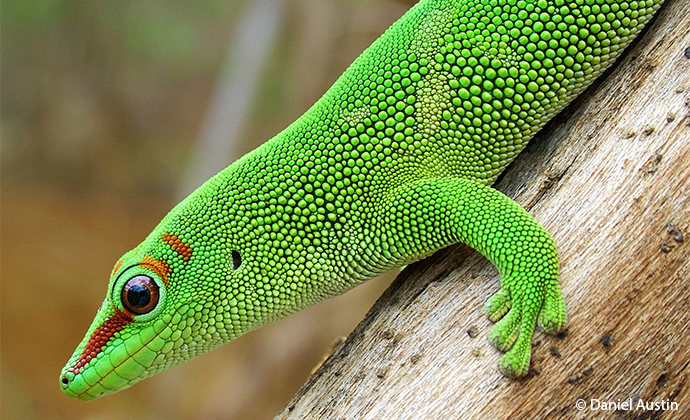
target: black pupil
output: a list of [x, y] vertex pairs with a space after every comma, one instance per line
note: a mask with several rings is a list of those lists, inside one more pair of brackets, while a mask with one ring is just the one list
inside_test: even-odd
[[151, 301], [151, 291], [145, 286], [141, 284], [134, 284], [128, 288], [127, 293], [127, 300], [130, 306], [134, 308], [143, 308], [147, 306]]

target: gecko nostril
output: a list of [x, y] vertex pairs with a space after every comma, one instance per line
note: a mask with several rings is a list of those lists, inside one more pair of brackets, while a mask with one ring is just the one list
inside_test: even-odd
[[69, 379], [65, 376], [63, 376], [62, 381], [61, 379], [62, 384], [67, 385], [69, 384]]

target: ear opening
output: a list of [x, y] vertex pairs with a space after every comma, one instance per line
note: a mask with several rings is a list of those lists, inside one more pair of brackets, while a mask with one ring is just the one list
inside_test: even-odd
[[240, 266], [242, 261], [239, 252], [232, 250], [231, 252], [233, 263], [233, 267], [236, 271]]

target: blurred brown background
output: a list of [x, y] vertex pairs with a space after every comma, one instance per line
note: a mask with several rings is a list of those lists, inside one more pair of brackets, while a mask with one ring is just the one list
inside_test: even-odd
[[[2, 35], [1, 132], [2, 138], [0, 331], [1, 419], [270, 419], [282, 409], [339, 336], [349, 334], [392, 277], [375, 280], [337, 299], [330, 300], [140, 383], [126, 391], [88, 403], [70, 399], [61, 393], [58, 383], [59, 371], [83, 336], [103, 298], [112, 264], [126, 251], [137, 245], [176, 202], [195, 151], [236, 28], [253, 0], [3, 0], [1, 13]], [[416, 1], [412, 0], [285, 0], [267, 60], [241, 132], [232, 139], [233, 153], [240, 156], [273, 136], [307, 109], [360, 52]]]

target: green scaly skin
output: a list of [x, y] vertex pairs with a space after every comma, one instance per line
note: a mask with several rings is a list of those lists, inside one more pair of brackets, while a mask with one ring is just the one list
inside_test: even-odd
[[[489, 186], [526, 145], [532, 135], [607, 68], [658, 9], [661, 0], [493, 0], [421, 1], [366, 50], [311, 109], [276, 137], [216, 175], [174, 208], [138, 247], [124, 255], [114, 268], [106, 298], [86, 335], [60, 375], [61, 388], [67, 395], [88, 400], [127, 388], [138, 381], [324, 299], [341, 293], [382, 272], [420, 259], [452, 243], [465, 242], [489, 258], [501, 275], [501, 289], [486, 303], [486, 314], [495, 324], [488, 336], [492, 344], [505, 353], [498, 367], [509, 378], [525, 375], [530, 363], [530, 342], [536, 323], [553, 335], [566, 327], [566, 309], [559, 289], [557, 253], [552, 238], [523, 208]], [[123, 287], [137, 275], [146, 275], [160, 299], [139, 314], [124, 303]], [[138, 288], [139, 308], [149, 302]]]

